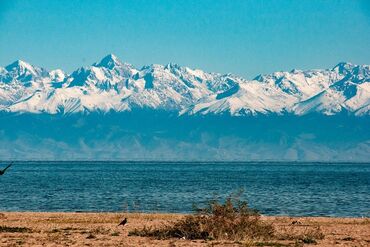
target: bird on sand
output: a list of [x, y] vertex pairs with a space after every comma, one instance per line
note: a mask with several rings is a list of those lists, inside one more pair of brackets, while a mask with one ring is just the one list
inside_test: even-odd
[[293, 225], [299, 225], [303, 224], [299, 221], [296, 220], [291, 223]]
[[127, 218], [124, 218], [119, 224], [118, 226], [122, 225], [123, 227], [127, 222]]
[[11, 166], [12, 166], [12, 163], [10, 163], [5, 169], [1, 170], [0, 171], [0, 175], [3, 175], [7, 169]]

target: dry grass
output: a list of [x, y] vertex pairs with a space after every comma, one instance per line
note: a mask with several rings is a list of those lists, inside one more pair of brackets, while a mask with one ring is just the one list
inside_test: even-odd
[[325, 236], [323, 232], [320, 227], [321, 226], [295, 226], [289, 225], [291, 226], [285, 226], [284, 228], [280, 228], [276, 234], [276, 239], [281, 240], [290, 240], [295, 242], [295, 246], [301, 246], [304, 244], [317, 244], [319, 240], [323, 240]]
[[211, 201], [205, 208], [197, 208], [194, 215], [188, 215], [177, 221], [160, 226], [145, 226], [139, 229], [137, 227], [129, 232], [129, 236], [151, 237], [159, 240], [178, 238], [176, 239], [199, 240], [224, 240], [238, 242], [248, 242], [249, 244], [242, 244], [246, 246], [252, 245], [257, 246], [288, 246], [285, 244], [277, 241], [287, 241], [296, 245], [294, 246], [301, 246], [304, 244], [317, 244], [317, 241], [324, 239], [324, 235], [319, 226], [304, 226], [300, 221], [295, 221], [284, 228], [275, 229], [272, 224], [262, 220], [260, 214], [255, 210], [250, 208], [247, 202], [240, 200], [242, 191], [226, 198], [225, 202], [221, 203], [216, 200]]
[[245, 201], [240, 200], [241, 193], [229, 196], [223, 204], [215, 200], [210, 202], [207, 207], [198, 209], [194, 215], [189, 215], [175, 223], [158, 228], [144, 227], [141, 229], [135, 229], [129, 233], [132, 236], [153, 237], [159, 239], [180, 238], [194, 240], [196, 239], [211, 240], [215, 239], [220, 240], [225, 240], [242, 241], [248, 239], [268, 239], [273, 237], [274, 233], [274, 229], [271, 224], [268, 224], [260, 220], [260, 214], [255, 210], [251, 209]]
[[[292, 246], [308, 246], [309, 239], [302, 236], [320, 238], [320, 232], [314, 229], [320, 229], [325, 236], [323, 240], [315, 239], [317, 244], [312, 246], [324, 247], [341, 246], [369, 246], [370, 240], [370, 230], [367, 219], [316, 217], [271, 217], [261, 216], [260, 221], [274, 225], [274, 236], [270, 239], [248, 239], [235, 241], [226, 239], [210, 240], [185, 240], [181, 238], [159, 239], [152, 237], [127, 236], [129, 232], [135, 229], [141, 229], [145, 226], [154, 229], [160, 229], [167, 225], [171, 226], [187, 217], [186, 215], [172, 214], [95, 213], [28, 213], [4, 212], [5, 217], [1, 219], [1, 225], [10, 228], [28, 228], [32, 232], [0, 232], [0, 246], [56, 246], [113, 246], [146, 246], [150, 247], [161, 246], [193, 247], [226, 246], [232, 247], [261, 246], [273, 246], [277, 247]], [[118, 223], [127, 216], [129, 222], [123, 227], [118, 227]], [[300, 224], [293, 224], [296, 220]], [[282, 240], [283, 236], [288, 239]]]

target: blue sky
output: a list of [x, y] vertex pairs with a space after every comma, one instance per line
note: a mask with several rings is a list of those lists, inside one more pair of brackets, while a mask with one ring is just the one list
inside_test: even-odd
[[113, 53], [123, 60], [140, 67], [147, 64], [173, 62], [194, 68], [223, 73], [229, 72], [250, 78], [258, 74], [281, 70], [317, 68], [330, 68], [342, 60], [360, 64], [370, 64], [370, 1], [303, 0], [299, 1], [274, 0], [264, 1], [240, 0], [190, 0], [186, 1], [162, 0], [91, 1], [87, 0], [62, 1], [32, 0], [27, 1], [7, 0], [0, 0], [0, 66], [4, 66], [17, 59], [22, 59], [34, 64], [50, 69], [61, 68], [69, 72], [80, 66], [91, 64], [109, 53]]

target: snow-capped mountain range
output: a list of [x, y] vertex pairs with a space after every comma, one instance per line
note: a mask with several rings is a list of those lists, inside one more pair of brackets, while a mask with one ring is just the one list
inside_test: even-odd
[[105, 57], [99, 62], [87, 67], [80, 68], [69, 75], [60, 69], [49, 71], [19, 60], [9, 65], [4, 68], [0, 67], [0, 111], [7, 112], [30, 113], [65, 114], [84, 112], [116, 112], [131, 111], [139, 109], [150, 109], [175, 112], [181, 115], [229, 114], [233, 116], [268, 114], [286, 114], [303, 115], [315, 112], [327, 115], [332, 115], [343, 112], [358, 116], [370, 115], [370, 65], [355, 65], [348, 63], [340, 63], [331, 69], [302, 70], [293, 70], [289, 72], [278, 72], [266, 75], [260, 75], [252, 80], [247, 80], [235, 75], [227, 74], [207, 73], [201, 70], [184, 67], [174, 64], [145, 66], [139, 69], [127, 63], [123, 63], [115, 56], [111, 54]]

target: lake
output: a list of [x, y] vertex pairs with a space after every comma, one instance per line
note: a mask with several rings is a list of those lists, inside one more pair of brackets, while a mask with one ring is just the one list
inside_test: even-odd
[[242, 199], [248, 200], [250, 206], [259, 210], [262, 214], [269, 215], [313, 216], [336, 216], [353, 217], [370, 216], [370, 164], [334, 163], [304, 163], [258, 162], [241, 163], [231, 162], [219, 163], [177, 162], [25, 162], [16, 162], [0, 179], [1, 190], [0, 197], [0, 211], [58, 211], [62, 212], [85, 211], [131, 211], [185, 213], [192, 212], [194, 204], [201, 206], [211, 199], [218, 198], [223, 199], [232, 193], [244, 188]]

